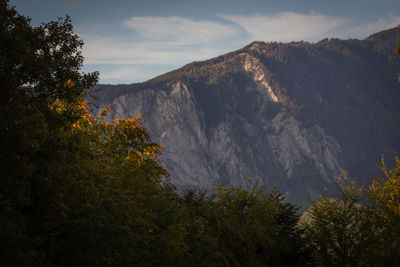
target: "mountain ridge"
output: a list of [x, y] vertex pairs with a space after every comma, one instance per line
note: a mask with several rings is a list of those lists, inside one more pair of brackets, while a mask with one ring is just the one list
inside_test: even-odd
[[114, 112], [108, 118], [127, 117], [143, 114], [146, 120], [145, 124], [153, 140], [165, 147], [164, 165], [171, 171], [171, 181], [180, 189], [199, 186], [209, 188], [229, 180], [234, 185], [246, 184], [247, 177], [270, 187], [276, 186], [291, 200], [305, 206], [306, 196], [315, 197], [321, 193], [324, 187], [331, 188], [335, 178], [346, 169], [362, 183], [377, 174], [373, 165], [383, 156], [390, 158], [400, 153], [400, 109], [400, 87], [396, 79], [400, 64], [399, 57], [394, 54], [395, 43], [400, 43], [400, 28], [393, 28], [370, 36], [363, 40], [324, 39], [317, 43], [296, 42], [286, 43], [253, 42], [242, 49], [201, 62], [194, 62], [140, 84], [111, 86], [101, 85], [102, 90], [96, 102], [100, 108], [112, 102], [116, 103]]

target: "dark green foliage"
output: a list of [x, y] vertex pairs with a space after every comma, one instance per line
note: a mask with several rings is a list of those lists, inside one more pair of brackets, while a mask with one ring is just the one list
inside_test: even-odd
[[262, 188], [258, 189], [254, 186], [248, 190], [237, 188], [228, 188], [224, 185], [215, 189], [216, 193], [208, 197], [204, 192], [196, 193], [188, 190], [184, 197], [184, 206], [189, 214], [189, 222], [187, 242], [195, 257], [191, 260], [201, 266], [215, 265], [220, 266], [304, 266], [308, 259], [307, 254], [303, 247], [301, 232], [297, 227], [298, 215], [296, 206], [285, 202], [283, 195], [275, 191], [268, 193]]
[[77, 140], [68, 135], [72, 126], [84, 112], [77, 107], [86, 93], [84, 89], [97, 81], [97, 73], [81, 75], [78, 71], [84, 59], [78, 51], [82, 44], [73, 33], [69, 18], [33, 28], [29, 24], [29, 19], [19, 15], [13, 8], [8, 8], [8, 1], [0, 1], [0, 62], [1, 66], [0, 77], [1, 90], [0, 105], [0, 174], [2, 186], [0, 190], [1, 213], [0, 228], [1, 251], [0, 259], [11, 265], [34, 265], [46, 260], [47, 255], [44, 251], [50, 248], [52, 241], [58, 239], [65, 224], [64, 220], [76, 198], [68, 198], [77, 187], [73, 172], [70, 172], [70, 165], [79, 164], [76, 157], [81, 151], [77, 150]]
[[0, 266], [112, 266], [153, 265], [158, 263], [175, 264], [175, 259], [171, 259], [171, 255], [179, 255], [181, 248], [180, 228], [176, 226], [179, 216], [176, 195], [169, 183], [161, 183], [161, 177], [168, 173], [159, 165], [156, 155], [161, 149], [158, 145], [148, 142], [149, 137], [142, 126], [140, 118], [114, 122], [110, 124], [90, 116], [90, 105], [83, 100], [89, 93], [88, 88], [97, 82], [97, 73], [83, 74], [79, 72], [83, 59], [80, 49], [83, 44], [73, 32], [69, 18], [35, 27], [29, 26], [29, 19], [21, 16], [5, 1], [1, 1], [0, 42], [1, 83], [0, 128], [0, 176], [2, 185], [0, 189]]
[[337, 186], [338, 194], [333, 197], [326, 195], [321, 197], [317, 202], [313, 202], [311, 208], [303, 215], [302, 223], [308, 245], [312, 252], [317, 266], [397, 266], [400, 259], [400, 231], [400, 160], [396, 157], [394, 169], [388, 168], [383, 160], [380, 168], [384, 174], [384, 178], [377, 179], [366, 189], [357, 187], [354, 180], [349, 179], [346, 175], [338, 181]]
[[383, 266], [396, 266], [400, 260], [400, 159], [395, 157], [395, 167], [390, 170], [382, 158], [382, 163], [379, 167], [384, 176], [374, 180], [366, 192], [368, 202], [366, 206], [367, 215], [371, 226], [369, 238], [371, 242], [370, 243], [369, 254], [375, 256], [371, 259]]
[[308, 215], [311, 222], [306, 228], [307, 237], [311, 244], [311, 248], [315, 257], [317, 264], [323, 266], [365, 266], [366, 263], [365, 244], [361, 244], [363, 241], [366, 233], [361, 231], [364, 230], [365, 214], [358, 203], [361, 197], [361, 189], [356, 188], [354, 181], [350, 181], [346, 175], [338, 181], [337, 186], [338, 194], [337, 198], [332, 198], [328, 196], [321, 197], [318, 201], [313, 203]]

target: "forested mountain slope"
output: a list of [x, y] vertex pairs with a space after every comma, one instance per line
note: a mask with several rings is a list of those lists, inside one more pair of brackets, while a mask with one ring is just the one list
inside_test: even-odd
[[373, 165], [383, 157], [390, 159], [400, 154], [400, 85], [397, 79], [400, 69], [400, 57], [394, 53], [395, 44], [400, 42], [400, 27], [373, 34], [364, 40], [325, 39], [317, 43], [298, 42], [286, 43], [274, 43], [254, 42], [240, 50], [205, 61], [192, 63], [176, 70], [140, 84], [122, 85], [102, 85], [96, 101], [100, 109], [111, 103], [115, 103], [114, 111], [110, 113], [110, 118], [120, 117], [125, 118], [143, 114], [146, 128], [153, 140], [163, 146], [166, 152], [162, 161], [171, 174], [171, 181], [180, 189], [191, 187], [212, 187], [228, 181], [233, 185], [247, 184], [248, 177], [271, 188], [275, 186], [291, 200], [304, 205], [307, 197], [319, 196], [324, 187], [330, 188], [335, 177], [346, 170], [361, 183], [375, 177], [377, 170]]

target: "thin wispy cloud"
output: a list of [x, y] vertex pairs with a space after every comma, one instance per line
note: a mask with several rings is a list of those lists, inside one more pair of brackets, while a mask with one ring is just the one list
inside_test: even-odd
[[338, 28], [342, 27], [350, 21], [344, 18], [338, 18], [316, 14], [302, 14], [290, 12], [284, 12], [271, 16], [262, 15], [248, 16], [222, 15], [220, 16], [235, 23], [241, 27], [249, 34], [251, 39], [255, 40], [270, 41], [282, 41], [305, 40], [312, 40], [328, 34]]
[[149, 16], [143, 17], [133, 17], [123, 22], [123, 25], [129, 29], [133, 30], [142, 37], [148, 39], [156, 41], [164, 42], [168, 45], [179, 46], [193, 45], [197, 46], [200, 45], [211, 44], [217, 41], [235, 37], [238, 33], [238, 29], [234, 25], [230, 25], [208, 21], [197, 21], [178, 16], [161, 17]]
[[379, 18], [376, 22], [364, 24], [359, 24], [359, 25], [354, 22], [346, 28], [342, 30], [342, 33], [338, 35], [338, 37], [345, 38], [365, 38], [374, 33], [394, 27], [400, 24], [400, 16], [395, 16], [391, 15], [391, 16]]
[[357, 38], [362, 39], [367, 37], [372, 33], [393, 27], [400, 23], [400, 16], [395, 16], [381, 17], [375, 22], [366, 24], [357, 22], [349, 18], [327, 16], [313, 13], [308, 14], [304, 14], [289, 12], [283, 12], [272, 16], [262, 15], [247, 16], [227, 15], [220, 15], [225, 19], [234, 23], [241, 27], [248, 33], [251, 40], [272, 41], [279, 41], [283, 42], [294, 41], [318, 41], [324, 38], [330, 37], [349, 38]]
[[110, 36], [87, 34], [82, 36], [86, 43], [84, 51], [86, 63], [91, 64], [148, 64], [169, 65], [174, 64], [178, 66], [196, 60], [203, 60], [228, 51], [223, 44], [227, 42], [234, 43], [235, 38], [238, 39], [240, 29], [235, 25], [226, 24], [208, 21], [197, 21], [186, 18], [176, 16], [170, 17], [160, 17], [149, 16], [145, 17], [133, 17], [121, 23], [126, 33], [115, 36]]
[[100, 73], [100, 77], [101, 79], [114, 80], [124, 80], [128, 77], [143, 77], [146, 75], [146, 71], [139, 67], [135, 66], [125, 66], [118, 68], [118, 69], [103, 73]]
[[213, 57], [221, 51], [211, 46], [207, 47], [198, 46], [194, 48], [192, 47], [180, 47], [179, 49], [154, 41], [138, 41], [121, 38], [103, 38], [100, 36], [87, 35], [82, 37], [85, 41], [84, 53], [85, 63], [90, 64], [137, 64], [172, 65], [181, 65], [196, 60], [200, 60]]

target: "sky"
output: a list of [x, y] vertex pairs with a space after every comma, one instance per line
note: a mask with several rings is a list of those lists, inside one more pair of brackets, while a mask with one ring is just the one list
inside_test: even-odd
[[400, 4], [398, 0], [252, 0], [143, 0], [10, 0], [10, 4], [16, 7], [20, 14], [30, 17], [34, 26], [69, 15], [75, 31], [85, 43], [82, 51], [85, 58], [82, 72], [100, 71], [100, 83], [117, 84], [143, 82], [156, 76], [178, 68], [190, 62], [205, 60], [242, 48], [253, 41], [280, 42], [300, 41], [317, 42], [325, 38], [338, 38], [345, 39], [354, 38], [363, 39], [376, 32], [394, 27], [400, 24]]

